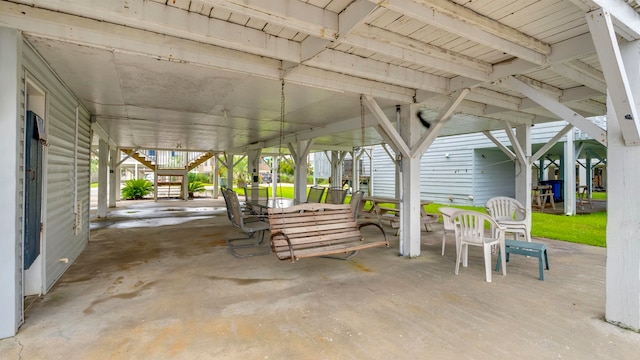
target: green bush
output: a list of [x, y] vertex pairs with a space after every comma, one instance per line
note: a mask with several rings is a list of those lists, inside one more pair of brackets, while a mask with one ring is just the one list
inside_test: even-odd
[[279, 182], [286, 183], [293, 183], [293, 176], [292, 176], [285, 174], [279, 174]]
[[195, 180], [193, 181], [189, 181], [188, 186], [188, 191], [190, 195], [191, 195], [196, 192], [204, 192], [205, 190], [205, 186], [202, 182]]
[[153, 184], [149, 181], [145, 179], [134, 179], [126, 181], [126, 186], [121, 190], [122, 198], [127, 199], [141, 199], [145, 196], [153, 192]]
[[204, 173], [199, 173], [189, 172], [188, 175], [188, 179], [189, 183], [190, 183], [194, 181], [198, 181], [202, 183], [208, 183], [212, 182], [210, 176]]

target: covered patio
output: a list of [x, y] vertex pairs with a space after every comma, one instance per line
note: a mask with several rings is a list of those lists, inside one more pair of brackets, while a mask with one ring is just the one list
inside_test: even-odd
[[119, 202], [106, 219], [93, 219], [90, 244], [50, 292], [29, 305], [24, 325], [15, 337], [0, 340], [0, 352], [5, 358], [18, 359], [58, 358], [71, 359], [150, 358], [196, 359], [389, 359], [444, 358], [585, 358], [634, 359], [640, 346], [640, 336], [604, 321], [606, 249], [542, 239], [549, 249], [550, 269], [539, 282], [536, 259], [513, 255], [509, 263], [507, 277], [494, 272], [493, 283], [485, 283], [481, 249], [470, 249], [469, 267], [454, 275], [454, 238], [449, 236], [445, 256], [440, 256], [441, 224], [435, 224], [433, 232], [421, 232], [421, 249], [427, 255], [409, 260], [398, 255], [397, 237], [391, 235], [392, 247], [365, 250], [349, 261], [321, 258], [304, 259], [294, 264], [279, 261], [272, 255], [238, 259], [226, 252], [225, 237], [238, 235], [226, 216], [223, 199], [200, 199], [192, 201], [153, 201]]
[[[100, 355], [85, 353], [105, 340], [108, 352], [142, 356], [177, 353], [185, 357], [209, 356], [211, 342], [221, 341], [219, 356], [280, 356], [313, 352], [315, 357], [394, 357], [442, 351], [461, 353], [459, 338], [478, 340], [468, 358], [478, 351], [553, 355], [572, 350], [591, 357], [614, 345], [607, 357], [626, 347], [612, 340], [615, 333], [633, 343], [638, 335], [608, 326], [602, 320], [637, 332], [640, 328], [640, 205], [634, 195], [640, 185], [640, 4], [634, 0], [384, 0], [116, 0], [0, 0], [0, 105], [0, 151], [3, 155], [0, 231], [0, 338], [19, 336], [1, 343], [20, 358], [40, 350], [58, 353], [77, 341], [81, 346], [64, 354], [68, 357]], [[235, 260], [220, 246], [229, 227], [222, 215], [209, 215], [184, 224], [171, 203], [165, 223], [140, 218], [120, 229], [90, 229], [91, 153], [98, 151], [98, 216], [114, 223], [133, 215], [117, 203], [121, 150], [203, 151], [224, 162], [231, 180], [234, 155], [246, 156], [252, 186], [258, 186], [261, 156], [290, 153], [294, 166], [295, 201], [305, 201], [308, 153], [322, 150], [335, 159], [350, 151], [354, 160], [365, 146], [388, 144], [395, 165], [394, 196], [400, 200], [402, 237], [386, 250], [367, 250], [352, 263], [314, 259], [295, 265], [278, 263], [268, 257]], [[535, 279], [535, 266], [519, 259], [509, 266], [509, 275], [488, 286], [481, 278], [482, 266], [474, 266], [453, 277], [452, 253], [441, 258], [420, 225], [421, 157], [438, 137], [481, 132], [513, 163], [514, 197], [531, 208], [532, 165], [563, 137], [570, 143], [576, 127], [607, 148], [607, 251], [551, 243], [551, 274], [543, 283]], [[569, 123], [538, 150], [532, 149], [532, 126], [563, 119]], [[572, 174], [579, 145], [566, 145], [566, 174]], [[44, 295], [25, 312], [24, 297]], [[606, 130], [590, 119], [607, 114]], [[486, 333], [499, 340], [513, 338], [505, 348]], [[563, 199], [574, 205], [573, 189]], [[571, 318], [560, 327], [557, 319]]]

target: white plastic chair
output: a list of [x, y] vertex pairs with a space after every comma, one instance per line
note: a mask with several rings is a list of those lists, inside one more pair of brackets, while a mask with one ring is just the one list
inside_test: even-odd
[[[489, 215], [474, 211], [462, 210], [456, 212], [452, 215], [455, 231], [457, 246], [458, 244], [455, 270], [455, 274], [458, 275], [461, 259], [463, 262], [463, 267], [468, 267], [468, 246], [470, 245], [483, 247], [486, 277], [486, 282], [491, 282], [492, 263], [491, 256], [491, 249], [493, 245], [498, 245], [501, 256], [501, 264], [503, 275], [506, 275], [506, 264], [505, 241], [504, 235], [506, 230], [500, 225]], [[485, 225], [488, 222], [494, 230], [489, 232], [493, 235], [487, 235], [485, 229]], [[464, 252], [464, 258], [461, 256]]]
[[512, 233], [514, 234], [514, 240], [518, 240], [518, 234], [523, 234], [527, 242], [531, 242], [531, 238], [529, 226], [527, 220], [527, 211], [521, 203], [515, 199], [508, 197], [500, 196], [489, 199], [485, 205], [486, 210], [499, 224], [505, 228], [505, 232]]
[[455, 229], [453, 221], [451, 215], [460, 209], [448, 207], [441, 207], [437, 210], [442, 214], [443, 219], [443, 223], [442, 246], [442, 256], [444, 256], [446, 239], [446, 233], [455, 233]]

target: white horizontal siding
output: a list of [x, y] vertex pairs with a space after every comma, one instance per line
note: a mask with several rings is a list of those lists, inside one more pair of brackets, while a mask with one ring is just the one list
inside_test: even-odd
[[[80, 110], [78, 136], [78, 174], [76, 174], [74, 161], [76, 137], [76, 108], [79, 102], [51, 70], [39, 55], [27, 44], [24, 48], [23, 63], [26, 70], [30, 75], [46, 92], [46, 112], [45, 116], [48, 145], [46, 149], [46, 181], [44, 194], [46, 207], [44, 212], [45, 236], [43, 242], [44, 248], [45, 286], [48, 290], [72, 263], [84, 248], [89, 238], [88, 224], [89, 220], [89, 179], [90, 128], [89, 113], [84, 109]], [[75, 185], [78, 181], [78, 199], [83, 201], [82, 211], [83, 227], [77, 235], [74, 228], [75, 222]], [[59, 260], [63, 258], [69, 259], [68, 264]]]
[[[421, 159], [421, 199], [436, 202], [434, 203], [483, 206], [488, 199], [494, 196], [515, 196], [515, 182], [514, 163], [490, 140], [482, 133], [460, 135], [437, 138]], [[384, 150], [378, 145], [373, 151], [373, 194], [380, 196], [395, 196], [395, 166]], [[535, 124], [531, 134], [532, 144], [545, 144], [567, 125], [565, 121]], [[511, 147], [508, 137], [504, 130], [491, 132], [493, 136], [507, 147]]]
[[434, 150], [424, 154], [421, 160], [421, 198], [443, 204], [462, 204], [467, 205], [471, 204], [469, 197], [473, 195], [473, 150], [469, 148], [464, 147], [459, 144], [458, 148], [452, 148], [447, 150], [438, 148], [438, 146], [434, 141]]
[[[396, 166], [385, 150], [380, 145], [373, 148], [371, 176], [372, 186], [372, 196], [396, 197]], [[390, 153], [394, 154], [392, 149]]]
[[478, 149], [474, 151], [474, 195], [473, 204], [477, 206], [483, 206], [487, 200], [495, 196], [502, 196], [515, 197], [515, 163], [505, 155], [502, 151], [495, 149]]

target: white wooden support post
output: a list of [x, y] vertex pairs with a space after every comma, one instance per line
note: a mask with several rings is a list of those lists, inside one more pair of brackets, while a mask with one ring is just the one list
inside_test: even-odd
[[101, 139], [99, 141], [99, 150], [98, 183], [98, 198], [97, 217], [102, 218], [107, 216], [108, 173], [108, 159], [109, 149], [108, 144], [105, 140]]
[[[531, 141], [531, 126], [527, 125], [519, 125], [515, 127], [516, 131], [515, 137], [520, 149], [522, 150], [522, 156], [517, 157], [515, 182], [515, 191], [516, 199], [524, 205], [525, 209], [531, 209], [531, 188], [532, 168], [529, 161], [532, 152]], [[527, 220], [530, 229], [531, 223], [531, 216], [529, 210]]]
[[188, 175], [188, 167], [187, 169], [186, 165], [183, 173], [182, 190], [182, 196], [183, 200], [188, 200], [188, 182], [189, 184]]
[[314, 140], [301, 140], [296, 143], [296, 149], [290, 144], [290, 150], [294, 160], [295, 165], [294, 174], [294, 203], [302, 203], [306, 201], [307, 185], [307, 172], [308, 162], [307, 157], [311, 146]]
[[[564, 151], [559, 157], [559, 163], [558, 167], [559, 175], [559, 180], [560, 180], [564, 181], [565, 175], [565, 161]], [[559, 195], [561, 195], [564, 201], [564, 195], [563, 193]], [[563, 184], [563, 188], [564, 190], [564, 186]], [[553, 194], [556, 195], [558, 194]]]
[[[154, 189], [154, 202], [157, 202], [158, 198], [158, 192], [159, 186], [158, 188], [159, 180], [158, 171], [158, 167], [157, 162], [154, 166], [154, 179], [153, 183]], [[157, 149], [156, 152], [157, 154]]]
[[370, 148], [368, 153], [367, 154], [369, 161], [369, 173], [367, 185], [366, 194], [370, 196], [373, 195], [374, 181], [373, 170], [374, 172], [373, 161], [373, 148]]
[[[421, 234], [420, 203], [421, 199], [420, 192], [420, 167], [421, 153], [410, 156], [403, 155], [400, 166], [401, 172], [401, 192], [400, 255], [410, 257], [415, 257], [420, 256]], [[406, 144], [410, 147], [417, 143], [420, 137], [422, 126], [416, 115], [418, 110], [416, 105], [412, 104], [404, 107], [404, 111], [400, 117], [400, 134]]]
[[229, 189], [233, 189], [233, 169], [235, 164], [234, 163], [234, 155], [230, 154], [225, 154], [225, 163], [227, 170], [227, 188]]
[[219, 163], [217, 155], [213, 157], [213, 172], [212, 176], [213, 182], [213, 190], [212, 195], [215, 200], [219, 197], [219, 188], [220, 184], [219, 173]]
[[[395, 191], [394, 196], [397, 198], [402, 199], [403, 193], [403, 186], [404, 186], [402, 174], [403, 170], [401, 167], [403, 154], [396, 151], [394, 160], [396, 172], [395, 173]], [[402, 137], [401, 128], [403, 120], [401, 118], [401, 106], [396, 104], [396, 121], [398, 133], [400, 137]], [[407, 158], [411, 157], [410, 150], [409, 146], [409, 154], [404, 154]], [[408, 123], [410, 120], [406, 119], [408, 114], [405, 114], [405, 119], [404, 121]], [[409, 133], [411, 130], [405, 130], [405, 133]], [[405, 139], [401, 138], [400, 140], [406, 143]], [[400, 221], [401, 226], [402, 226], [403, 220], [402, 218]], [[402, 248], [402, 236], [400, 242]], [[401, 227], [399, 232], [402, 232], [402, 227]], [[402, 201], [400, 206], [403, 207]], [[410, 109], [405, 109], [405, 111], [409, 110]]]
[[625, 60], [622, 54], [622, 46], [619, 45], [610, 13], [602, 8], [588, 13], [586, 17], [600, 63], [605, 65], [602, 69], [611, 103], [620, 118], [625, 120], [617, 124], [623, 129], [621, 133], [627, 145], [640, 145], [640, 117], [638, 109], [638, 83], [633, 81], [638, 71], [637, 65]]
[[341, 156], [340, 152], [336, 150], [331, 150], [331, 160], [330, 158], [331, 165], [331, 182], [330, 180], [331, 187], [340, 187], [342, 180], [342, 168], [341, 164], [342, 164], [340, 160]]
[[[158, 164], [156, 163], [154, 168], [153, 171], [153, 201], [158, 201]], [[157, 149], [156, 151], [156, 155], [158, 153]]]
[[279, 155], [274, 155], [272, 158], [271, 176], [272, 182], [272, 193], [274, 198], [278, 196], [277, 191], [278, 181], [279, 171], [278, 173], [279, 166], [279, 162], [280, 158]]
[[[115, 195], [114, 197], [116, 202], [121, 200], [121, 171], [122, 167], [118, 160], [118, 155], [122, 154], [119, 148], [117, 148], [116, 151], [116, 160], [117, 164], [115, 167], [116, 171], [115, 182], [116, 183], [115, 188], [116, 188]], [[137, 162], [135, 165], [137, 166]]]
[[0, 338], [14, 336], [23, 320], [23, 283], [22, 258], [16, 254], [23, 253], [18, 228], [19, 218], [23, 216], [22, 212], [19, 208], [17, 194], [24, 190], [16, 171], [24, 164], [19, 164], [17, 151], [21, 144], [22, 139], [15, 134], [20, 134], [20, 111], [18, 105], [23, 99], [24, 94], [19, 89], [20, 78], [23, 71], [21, 61], [22, 45], [24, 41], [21, 34], [16, 30], [0, 27], [0, 47], [2, 51], [0, 58], [0, 83], [2, 87], [0, 94], [0, 129], [0, 150], [2, 154], [0, 158], [0, 166], [3, 170], [0, 174], [0, 202], [3, 207], [3, 214], [0, 218], [0, 254], [1, 258], [0, 265], [0, 328]]
[[[616, 114], [611, 92], [607, 98], [608, 120], [607, 176], [607, 234], [606, 285], [606, 308], [605, 317], [607, 321], [635, 331], [640, 331], [640, 242], [638, 238], [640, 231], [640, 203], [635, 195], [640, 187], [640, 146], [625, 146], [630, 142], [624, 136], [625, 129], [620, 124], [630, 121], [625, 118], [625, 114]], [[640, 99], [640, 40], [621, 46], [620, 50], [627, 69], [630, 84], [636, 84], [632, 87], [636, 99]], [[640, 106], [636, 103], [631, 105], [638, 111]]]
[[342, 183], [344, 175], [344, 161], [348, 152], [346, 151], [339, 151], [338, 155], [338, 164], [336, 174], [337, 182], [335, 186], [338, 187], [342, 188]]
[[109, 185], [108, 204], [109, 208], [116, 208], [116, 194], [118, 183], [116, 179], [118, 173], [117, 158], [116, 153], [117, 155], [118, 149], [113, 146], [109, 146], [109, 170], [108, 181]]
[[400, 189], [400, 236], [399, 241], [400, 255], [410, 257], [416, 257], [420, 255], [420, 162], [422, 152], [417, 150], [423, 147], [417, 143], [421, 141], [420, 136], [422, 126], [417, 118], [418, 106], [411, 104], [404, 113], [399, 116], [400, 131], [397, 131], [379, 106], [371, 96], [364, 96], [364, 102], [367, 106], [380, 126], [379, 132], [383, 137], [391, 141], [396, 150], [396, 156], [401, 155], [400, 176], [400, 180], [395, 184], [401, 184]]
[[359, 165], [361, 157], [364, 152], [364, 148], [360, 148], [362, 149], [352, 151], [352, 182], [351, 180], [352, 194], [360, 190], [360, 169]]
[[592, 160], [591, 158], [588, 154], [585, 161], [586, 180], [585, 184], [587, 188], [587, 193], [586, 195], [587, 199], [591, 200], [592, 198], [592, 193], [593, 189], [592, 188], [593, 171], [592, 164]]
[[257, 201], [259, 196], [257, 189], [259, 185], [260, 179], [259, 171], [259, 167], [261, 155], [261, 149], [252, 149], [247, 151], [248, 163], [248, 171], [250, 175], [249, 183], [251, 188], [252, 188], [251, 195], [252, 200]]
[[563, 168], [564, 178], [563, 176], [564, 184], [563, 198], [564, 200], [564, 213], [570, 216], [576, 214], [576, 173], [575, 169], [576, 161], [576, 156], [574, 142], [574, 131], [569, 131], [566, 135], [566, 140], [564, 144], [564, 159]]

